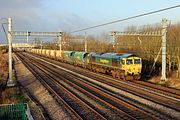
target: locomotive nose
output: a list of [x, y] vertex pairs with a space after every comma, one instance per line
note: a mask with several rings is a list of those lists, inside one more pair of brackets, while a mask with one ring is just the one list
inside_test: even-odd
[[132, 75], [140, 74], [139, 73], [139, 69], [138, 69], [135, 67], [128, 69], [128, 73]]

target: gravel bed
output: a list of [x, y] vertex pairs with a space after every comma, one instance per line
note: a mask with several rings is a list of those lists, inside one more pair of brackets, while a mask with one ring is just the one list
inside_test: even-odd
[[[60, 107], [59, 105], [51, 95], [46, 89], [33, 75], [22, 63], [16, 56], [15, 58], [15, 68], [17, 76], [17, 79], [18, 81], [23, 87], [27, 89], [29, 93], [35, 97], [43, 106], [45, 110], [50, 117], [51, 119], [56, 120], [62, 120], [66, 119], [67, 120], [71, 120], [72, 118], [61, 105]], [[38, 113], [38, 110], [37, 111]]]
[[[77, 113], [78, 111], [78, 114], [84, 119], [91, 120], [104, 119], [100, 117], [102, 116], [95, 115], [97, 114], [95, 113], [88, 108], [88, 107], [83, 105], [80, 100], [79, 101], [76, 97], [72, 97], [71, 94], [68, 93], [64, 87], [61, 87], [54, 84], [56, 83], [52, 82], [50, 82], [54, 80], [51, 80], [52, 74], [46, 71], [44, 71], [44, 72], [40, 70], [37, 72], [39, 75], [40, 73], [43, 78], [48, 84], [52, 88], [68, 103]], [[59, 78], [55, 78], [58, 79], [59, 81]], [[53, 79], [55, 79], [54, 76]]]
[[137, 96], [130, 93], [128, 93], [124, 91], [113, 87], [105, 84], [103, 83], [101, 83], [92, 79], [88, 79], [88, 80], [97, 84], [101, 86], [114, 92], [115, 93], [126, 96], [126, 97], [131, 98], [132, 98], [137, 101], [145, 105], [150, 106], [157, 110], [161, 111], [161, 112], [170, 116], [173, 118], [177, 119], [178, 120], [179, 120], [180, 116], [180, 113], [179, 112], [174, 110], [161, 105], [157, 104], [153, 102]]

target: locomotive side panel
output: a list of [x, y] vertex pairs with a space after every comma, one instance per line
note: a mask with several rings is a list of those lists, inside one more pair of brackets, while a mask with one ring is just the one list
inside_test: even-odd
[[66, 62], [73, 64], [74, 62], [74, 56], [75, 52], [71, 51], [64, 51], [63, 56], [63, 60]]
[[89, 53], [85, 52], [75, 52], [73, 58], [74, 56], [74, 61], [75, 65], [76, 65], [80, 66], [85, 67], [86, 64], [87, 66], [87, 62], [89, 62], [88, 59], [88, 57]]

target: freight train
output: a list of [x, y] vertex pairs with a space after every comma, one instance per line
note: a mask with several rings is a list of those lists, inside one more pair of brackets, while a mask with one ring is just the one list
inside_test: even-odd
[[89, 52], [85, 52], [67, 51], [52, 50], [40, 49], [30, 49], [26, 51], [33, 53], [48, 57], [54, 59], [71, 64], [75, 65], [76, 66], [80, 66], [84, 68], [88, 69], [94, 72], [104, 73], [107, 74], [111, 74], [113, 78], [123, 79], [125, 80], [140, 79], [141, 75], [142, 63], [142, 59], [136, 55], [133, 54], [117, 53], [112, 52], [108, 53]]

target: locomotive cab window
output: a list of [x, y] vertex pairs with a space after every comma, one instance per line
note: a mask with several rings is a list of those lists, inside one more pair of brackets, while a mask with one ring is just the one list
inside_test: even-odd
[[126, 62], [127, 65], [133, 64], [133, 63], [132, 59], [127, 59]]
[[134, 64], [140, 64], [140, 59], [134, 59]]

